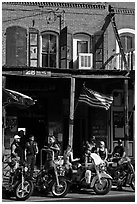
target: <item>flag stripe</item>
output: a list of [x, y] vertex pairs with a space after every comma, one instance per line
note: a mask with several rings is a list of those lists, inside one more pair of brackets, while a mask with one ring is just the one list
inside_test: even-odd
[[107, 96], [103, 94], [101, 94], [92, 90], [87, 88], [84, 86], [81, 93], [78, 101], [81, 102], [87, 103], [88, 105], [96, 107], [105, 108], [107, 110], [108, 110], [113, 101], [113, 97], [111, 96]]

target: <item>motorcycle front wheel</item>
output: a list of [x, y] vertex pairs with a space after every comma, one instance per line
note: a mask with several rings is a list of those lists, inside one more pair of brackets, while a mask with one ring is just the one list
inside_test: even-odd
[[131, 188], [135, 191], [135, 176], [136, 175], [132, 176], [131, 181], [131, 185], [130, 183]]
[[65, 178], [61, 177], [60, 179], [59, 177], [59, 186], [58, 186], [56, 181], [54, 181], [51, 187], [51, 192], [54, 197], [59, 197], [57, 198], [61, 197], [65, 197], [65, 196], [68, 192], [68, 187], [69, 189], [68, 183]]
[[102, 176], [101, 181], [101, 182], [97, 179], [94, 185], [94, 190], [96, 194], [100, 195], [104, 195], [108, 193], [111, 189], [112, 185], [112, 180], [107, 178], [103, 178]]
[[23, 184], [20, 180], [16, 186], [15, 191], [15, 195], [17, 200], [20, 201], [24, 201], [30, 197], [33, 192], [34, 188], [33, 182], [29, 180], [24, 180]]

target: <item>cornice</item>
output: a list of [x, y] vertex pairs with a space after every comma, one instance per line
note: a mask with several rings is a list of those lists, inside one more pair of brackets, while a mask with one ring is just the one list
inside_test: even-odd
[[134, 15], [135, 13], [135, 9], [121, 8], [114, 8], [115, 14], [121, 14], [130, 15]]
[[[67, 8], [84, 9], [96, 9], [94, 10], [98, 9], [103, 10], [107, 9], [108, 5], [108, 3], [100, 3], [94, 2], [96, 3], [90, 2], [92, 3], [88, 2], [78, 2], [80, 3], [74, 2], [2, 2], [3, 6], [5, 4], [10, 5], [14, 5], [31, 6], [39, 6], [40, 8], [47, 7], [54, 7]], [[115, 14], [130, 15], [135, 15], [135, 9], [131, 8], [119, 8], [113, 7], [114, 9]]]
[[20, 5], [32, 6], [47, 7], [55, 7], [70, 8], [76, 8], [91, 9], [105, 9], [106, 7], [105, 3], [87, 3], [89, 2], [85, 3], [84, 2], [82, 3], [83, 2], [78, 3], [70, 2], [4, 2], [1, 4], [5, 4]]

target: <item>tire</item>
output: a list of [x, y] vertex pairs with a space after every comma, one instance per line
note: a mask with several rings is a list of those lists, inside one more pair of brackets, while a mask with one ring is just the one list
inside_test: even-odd
[[58, 182], [54, 181], [51, 187], [51, 192], [54, 197], [59, 197], [57, 198], [61, 197], [65, 197], [65, 196], [68, 192], [69, 187], [68, 184], [67, 180], [65, 178], [61, 177], [61, 179], [59, 176], [59, 185], [60, 185], [58, 188], [57, 183]]
[[30, 197], [33, 192], [34, 188], [33, 182], [29, 180], [24, 180], [23, 186], [24, 186], [22, 190], [22, 183], [20, 180], [16, 186], [15, 191], [15, 195], [17, 200], [20, 201], [24, 201]]
[[104, 195], [108, 193], [111, 189], [112, 185], [112, 180], [107, 178], [103, 178], [102, 176], [101, 180], [102, 184], [101, 185], [98, 179], [97, 179], [94, 185], [94, 190], [96, 193], [96, 194], [100, 195]]
[[131, 188], [135, 191], [135, 175], [133, 175], [131, 179], [131, 185], [130, 183]]

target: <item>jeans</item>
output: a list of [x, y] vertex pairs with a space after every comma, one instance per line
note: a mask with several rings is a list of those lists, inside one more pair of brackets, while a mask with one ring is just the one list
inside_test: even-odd
[[27, 163], [29, 170], [31, 178], [32, 177], [33, 177], [34, 168], [36, 161], [36, 156], [34, 155], [28, 155], [27, 158]]

